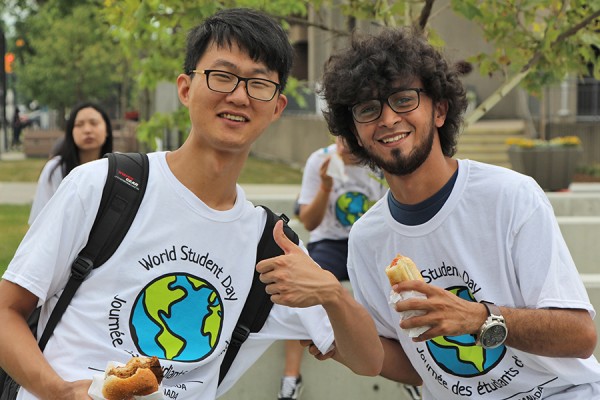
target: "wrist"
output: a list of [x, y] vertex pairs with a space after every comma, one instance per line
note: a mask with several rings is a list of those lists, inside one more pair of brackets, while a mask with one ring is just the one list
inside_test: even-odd
[[479, 302], [475, 302], [477, 303], [473, 303], [477, 306], [477, 310], [478, 310], [476, 314], [474, 314], [476, 317], [474, 321], [475, 324], [471, 326], [470, 334], [471, 333], [477, 335], [480, 333], [481, 327], [486, 321], [488, 317], [488, 311], [485, 305]]
[[332, 187], [328, 187], [323, 184], [321, 184], [320, 189], [322, 191], [326, 193], [330, 193], [332, 189]]

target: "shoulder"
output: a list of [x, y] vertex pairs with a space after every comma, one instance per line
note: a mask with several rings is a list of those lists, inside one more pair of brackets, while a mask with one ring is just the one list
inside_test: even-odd
[[104, 158], [92, 161], [78, 166], [71, 171], [64, 179], [59, 190], [63, 187], [69, 187], [73, 190], [75, 190], [77, 194], [84, 202], [91, 197], [95, 197], [102, 193], [102, 189], [106, 181], [108, 173], [108, 160]]
[[387, 207], [387, 195], [384, 194], [381, 198], [360, 217], [352, 226], [350, 234], [355, 236], [365, 234], [370, 235], [370, 230], [372, 229], [377, 230], [381, 228], [385, 222], [386, 214], [390, 212]]
[[60, 165], [62, 158], [59, 156], [55, 156], [46, 162], [40, 174], [38, 185], [47, 182], [49, 179], [56, 180], [59, 182], [63, 179], [63, 174], [62, 169]]
[[463, 169], [464, 174], [459, 171], [459, 176], [461, 175], [467, 179], [469, 185], [485, 186], [487, 190], [493, 189], [500, 190], [510, 189], [514, 190], [518, 186], [523, 186], [531, 188], [538, 186], [534, 179], [532, 178], [507, 168], [471, 160], [459, 160], [459, 169]]
[[536, 207], [542, 204], [550, 204], [548, 198], [535, 180], [531, 177], [503, 167], [483, 163], [469, 160], [460, 160], [460, 168], [465, 169], [466, 186], [468, 193], [488, 199], [492, 202], [501, 202], [508, 205], [513, 205], [518, 208], [523, 208], [527, 206]]
[[312, 152], [309, 157], [308, 160], [322, 160], [328, 157], [332, 154], [335, 154], [337, 150], [335, 144], [333, 144], [326, 147], [320, 148], [319, 149]]

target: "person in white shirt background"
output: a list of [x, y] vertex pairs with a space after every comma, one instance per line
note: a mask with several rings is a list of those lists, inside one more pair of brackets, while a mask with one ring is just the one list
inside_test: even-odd
[[[304, 169], [300, 195], [297, 201], [298, 207], [298, 217], [310, 234], [307, 246], [310, 255], [321, 267], [330, 271], [341, 281], [348, 281], [347, 267], [348, 235], [353, 224], [378, 200], [384, 195], [387, 189], [380, 170], [360, 164], [357, 158], [351, 154], [342, 137], [337, 136], [333, 144], [315, 151], [308, 157]], [[304, 384], [301, 375], [301, 366], [304, 350], [302, 345], [297, 341], [287, 341], [285, 345], [285, 363], [278, 400], [295, 400], [299, 398]]]
[[39, 176], [28, 222], [30, 226], [40, 212], [56, 191], [64, 178], [77, 166], [100, 158], [106, 154], [113, 151], [113, 137], [111, 121], [106, 111], [97, 104], [90, 102], [84, 102], [73, 107], [66, 122], [65, 134], [55, 155], [45, 164]]

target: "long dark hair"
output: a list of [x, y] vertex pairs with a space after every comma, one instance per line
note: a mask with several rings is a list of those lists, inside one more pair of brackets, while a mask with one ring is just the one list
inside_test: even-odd
[[65, 134], [64, 138], [56, 154], [61, 158], [57, 168], [60, 167], [63, 173], [63, 177], [67, 176], [73, 169], [81, 164], [79, 154], [79, 150], [74, 142], [73, 133], [76, 118], [80, 110], [87, 108], [92, 108], [99, 112], [105, 123], [107, 136], [105, 142], [100, 151], [100, 156], [113, 151], [113, 136], [111, 123], [108, 114], [97, 104], [90, 102], [84, 102], [75, 106], [72, 110], [66, 123]]

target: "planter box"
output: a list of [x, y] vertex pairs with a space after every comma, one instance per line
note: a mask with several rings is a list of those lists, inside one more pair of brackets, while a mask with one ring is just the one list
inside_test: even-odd
[[581, 147], [554, 147], [550, 146], [537, 148], [525, 149], [515, 146], [511, 146], [508, 151], [510, 161], [514, 170], [533, 177], [545, 191], [556, 191], [568, 188], [572, 181], [574, 174], [582, 155], [583, 151]]

